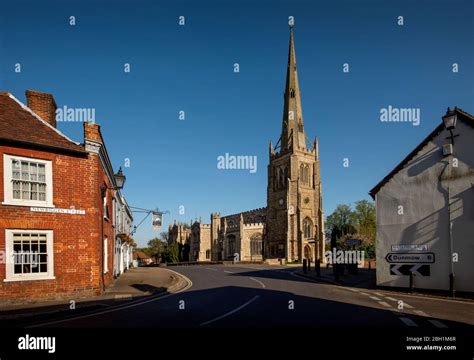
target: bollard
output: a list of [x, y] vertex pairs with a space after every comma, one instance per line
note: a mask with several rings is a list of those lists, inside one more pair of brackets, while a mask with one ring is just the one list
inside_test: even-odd
[[371, 270], [371, 262], [369, 259], [368, 264], [368, 270]]
[[338, 264], [337, 263], [333, 264], [333, 265], [335, 277], [335, 280], [336, 282], [339, 281], [339, 275]]
[[415, 287], [414, 284], [414, 272], [410, 271], [409, 280], [409, 284], [410, 292], [414, 293], [413, 292]]
[[307, 260], [305, 259], [303, 259], [303, 271], [306, 275], [308, 269], [307, 268]]
[[311, 259], [308, 259], [307, 265], [308, 267], [308, 272], [312, 271], [311, 270]]
[[319, 277], [321, 276], [320, 269], [321, 271], [320, 260], [317, 260], [315, 265], [316, 269], [317, 276]]
[[453, 298], [455, 297], [455, 275], [454, 273], [450, 273], [449, 279], [450, 285], [450, 293]]

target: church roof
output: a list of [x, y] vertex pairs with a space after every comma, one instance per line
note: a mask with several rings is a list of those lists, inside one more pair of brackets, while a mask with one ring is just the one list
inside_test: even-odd
[[[414, 158], [418, 153], [420, 151], [434, 138], [445, 129], [443, 121], [422, 141], [422, 142], [401, 161], [392, 171], [379, 182], [376, 186], [371, 189], [369, 193], [374, 200], [375, 196], [384, 185], [395, 175], [402, 169], [406, 166], [408, 162]], [[468, 113], [457, 107], [455, 107], [453, 111], [457, 113], [458, 119], [474, 127], [474, 116]]]

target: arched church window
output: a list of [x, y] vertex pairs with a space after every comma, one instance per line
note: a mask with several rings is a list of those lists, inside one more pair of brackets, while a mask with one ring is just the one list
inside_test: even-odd
[[304, 166], [302, 163], [300, 166], [300, 174], [299, 172], [300, 181], [303, 182], [304, 180]]
[[280, 187], [284, 187], [285, 182], [284, 177], [284, 171], [283, 167], [281, 168], [280, 169], [280, 183], [279, 181]]
[[305, 218], [303, 222], [303, 227], [304, 237], [307, 239], [312, 238], [312, 223], [311, 219], [307, 218]]
[[293, 98], [295, 97], [295, 93], [294, 89], [290, 89], [290, 97]]
[[277, 176], [277, 169], [275, 166], [273, 169], [273, 189], [276, 190], [277, 188], [278, 177]]
[[255, 234], [250, 238], [250, 242], [251, 254], [253, 256], [258, 255], [262, 255], [262, 236], [259, 234]]
[[236, 252], [236, 239], [235, 235], [229, 235], [227, 238], [228, 246], [227, 253], [229, 257], [233, 257], [235, 252]]
[[304, 183], [307, 184], [308, 184], [309, 180], [309, 168], [307, 164], [304, 168], [304, 177], [303, 175]]

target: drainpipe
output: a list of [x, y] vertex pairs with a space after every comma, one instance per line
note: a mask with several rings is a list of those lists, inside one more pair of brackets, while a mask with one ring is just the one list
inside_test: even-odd
[[448, 183], [447, 187], [448, 207], [448, 211], [449, 233], [449, 244], [450, 250], [449, 254], [450, 258], [450, 274], [449, 278], [450, 288], [450, 293], [453, 298], [455, 295], [455, 275], [453, 259], [453, 249], [454, 251], [453, 238], [452, 229], [453, 225], [451, 215], [451, 202], [450, 189], [451, 167], [451, 162], [453, 159], [453, 155], [450, 155], [448, 162]]

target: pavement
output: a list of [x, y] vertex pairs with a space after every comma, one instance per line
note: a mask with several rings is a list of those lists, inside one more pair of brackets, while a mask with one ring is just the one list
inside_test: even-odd
[[40, 321], [43, 319], [61, 318], [83, 314], [136, 302], [149, 298], [173, 293], [186, 287], [189, 283], [184, 278], [172, 270], [155, 267], [142, 267], [138, 268], [133, 268], [124, 273], [111, 285], [106, 290], [102, 295], [91, 297], [75, 299], [75, 305], [72, 309], [70, 299], [64, 300], [9, 305], [5, 303], [0, 304], [0, 327], [19, 326], [26, 323]]
[[346, 270], [344, 274], [339, 276], [338, 280], [335, 279], [334, 270], [332, 267], [327, 268], [321, 265], [319, 277], [314, 267], [309, 271], [305, 274], [300, 268], [297, 272], [297, 274], [308, 278], [316, 281], [320, 281], [332, 284], [362, 288], [371, 289], [376, 289], [376, 269], [359, 268], [357, 274], [349, 274]]
[[[89, 313], [71, 315], [66, 318], [23, 319], [16, 326], [46, 328], [114, 328], [118, 327], [137, 328], [246, 328], [250, 327], [263, 328], [342, 328], [402, 329], [457, 330], [472, 330], [474, 323], [474, 303], [440, 298], [427, 299], [422, 297], [405, 294], [394, 294], [375, 289], [351, 286], [341, 286], [313, 281], [298, 275], [295, 267], [256, 265], [236, 265], [177, 266], [172, 268], [187, 284], [173, 293], [152, 295], [143, 300], [125, 302], [122, 306], [108, 307]], [[116, 289], [118, 294], [124, 293]]]

